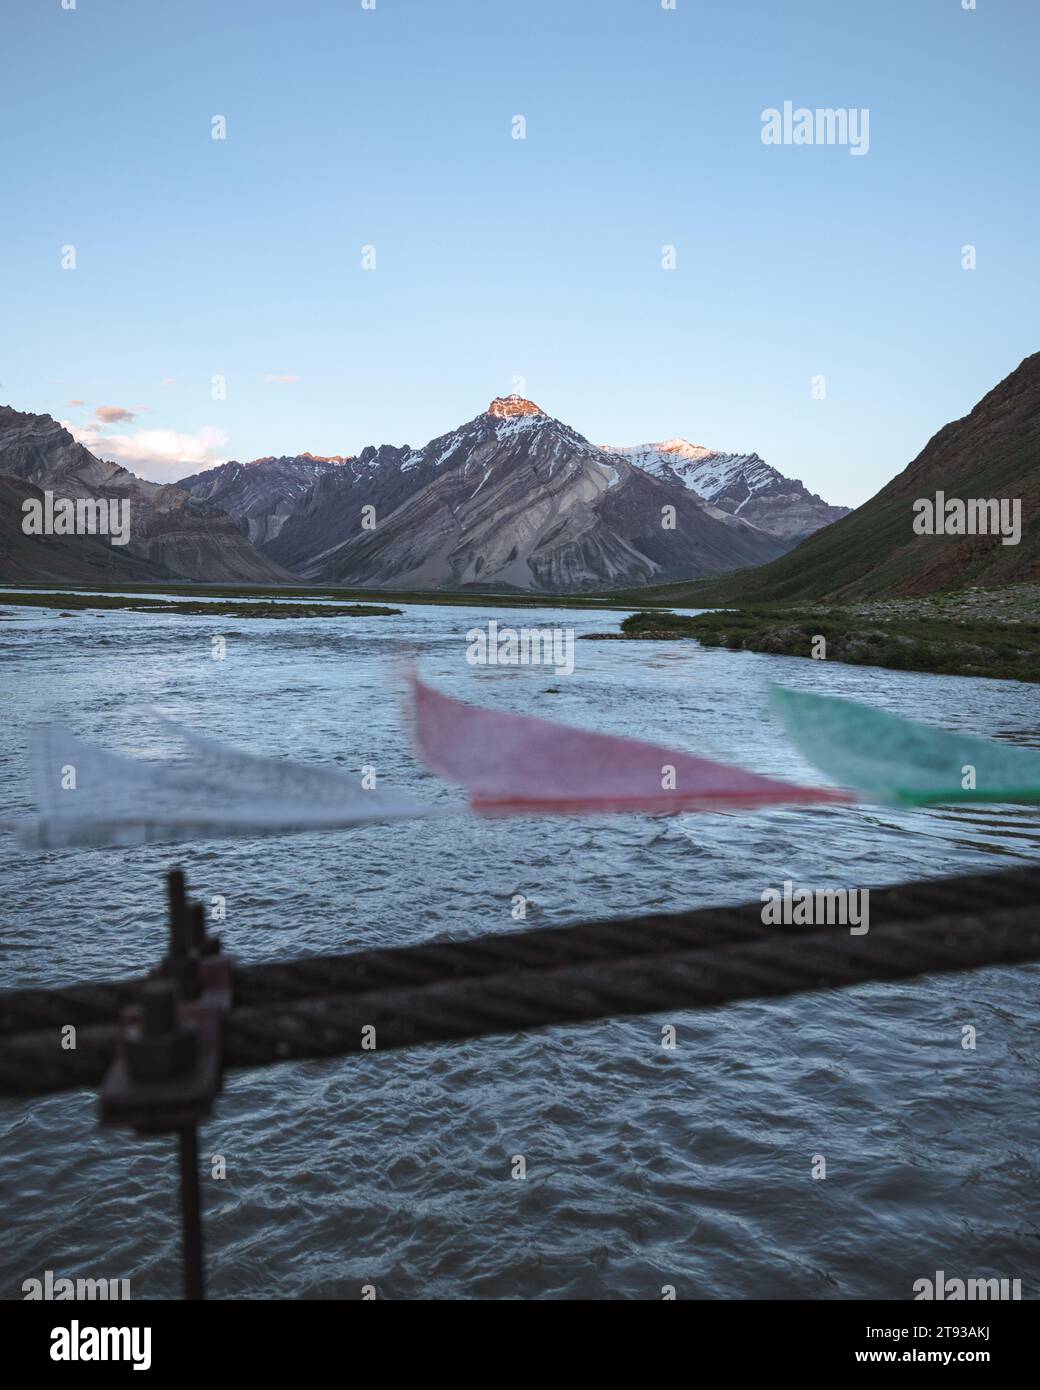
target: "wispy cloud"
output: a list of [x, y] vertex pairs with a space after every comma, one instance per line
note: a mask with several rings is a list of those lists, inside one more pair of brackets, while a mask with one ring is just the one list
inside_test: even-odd
[[125, 423], [132, 421], [135, 417], [135, 412], [122, 407], [114, 406], [99, 406], [93, 412], [95, 417], [104, 424]]
[[74, 407], [83, 406], [85, 403], [85, 401], [78, 399], [71, 399], [67, 401], [68, 406]]
[[214, 426], [204, 426], [195, 434], [168, 429], [143, 429], [124, 435], [107, 433], [93, 421], [82, 428], [63, 422], [73, 436], [93, 453], [115, 461], [130, 470], [153, 481], [169, 482], [224, 461], [227, 457], [223, 450], [228, 438], [226, 431]]
[[261, 379], [265, 382], [271, 384], [293, 384], [299, 381], [299, 376], [291, 374], [272, 374], [268, 373], [262, 375]]

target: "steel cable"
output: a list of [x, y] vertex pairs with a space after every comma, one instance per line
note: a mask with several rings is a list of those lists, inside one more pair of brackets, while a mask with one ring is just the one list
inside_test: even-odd
[[[361, 1052], [368, 1056], [397, 1047], [515, 1032], [558, 1024], [713, 1007], [726, 1003], [938, 973], [1040, 960], [1040, 917], [1035, 906], [1040, 871], [1030, 869], [880, 890], [872, 903], [869, 934], [851, 935], [846, 926], [776, 927], [762, 925], [759, 906], [598, 923], [386, 952], [361, 952], [362, 968], [325, 973], [323, 993], [269, 995], [285, 969], [294, 981], [293, 967], [250, 967], [236, 978], [263, 970], [261, 997], [238, 997], [228, 1019], [225, 1062], [231, 1069]], [[0, 1095], [37, 1095], [100, 1083], [115, 1050], [119, 1026], [109, 1021], [78, 1026], [75, 1049], [63, 1050], [52, 1000], [46, 1008], [51, 1025], [6, 1036], [0, 1048]], [[665, 924], [659, 935], [648, 935], [654, 922]], [[379, 961], [394, 957], [385, 971]]]

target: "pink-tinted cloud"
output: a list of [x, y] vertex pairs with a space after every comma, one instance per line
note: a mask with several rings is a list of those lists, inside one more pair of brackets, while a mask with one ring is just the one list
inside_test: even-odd
[[225, 461], [227, 456], [224, 450], [228, 437], [225, 431], [213, 426], [204, 426], [195, 434], [168, 429], [140, 429], [128, 435], [110, 434], [92, 422], [82, 427], [63, 422], [74, 438], [98, 456], [113, 460], [141, 476], [157, 482], [170, 482]]
[[135, 419], [135, 412], [116, 406], [100, 406], [95, 409], [94, 414], [97, 419], [104, 424], [127, 423]]
[[171, 377], [164, 377], [160, 380], [162, 385], [171, 385], [175, 383], [175, 379]]
[[78, 399], [71, 399], [66, 403], [70, 406], [75, 407], [82, 406], [86, 403], [82, 400]]

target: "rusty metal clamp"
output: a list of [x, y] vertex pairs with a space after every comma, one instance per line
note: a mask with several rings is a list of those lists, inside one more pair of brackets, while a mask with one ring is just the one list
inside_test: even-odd
[[170, 938], [167, 957], [142, 983], [140, 1002], [122, 1010], [118, 1049], [100, 1090], [100, 1120], [103, 1125], [131, 1127], [144, 1136], [175, 1132], [179, 1142], [181, 1207], [185, 1298], [204, 1298], [201, 1206], [198, 1177], [198, 1123], [209, 1116], [222, 1085], [225, 1024], [231, 1005], [231, 960], [221, 949], [219, 940], [206, 934], [204, 906], [188, 903], [183, 872], [174, 869], [168, 876]]

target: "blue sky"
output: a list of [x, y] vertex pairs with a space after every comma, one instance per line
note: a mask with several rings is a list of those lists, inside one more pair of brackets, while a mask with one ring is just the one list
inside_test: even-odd
[[[472, 417], [523, 378], [524, 393], [595, 441], [628, 444], [677, 436], [720, 449], [754, 451], [834, 502], [859, 503], [900, 470], [943, 423], [960, 415], [1040, 344], [1037, 58], [1040, 4], [1027, 0], [879, 0], [675, 0], [517, 0], [324, 0], [149, 3], [133, 0], [5, 0], [0, 143], [7, 197], [0, 229], [0, 401], [69, 421], [96, 450], [152, 477], [175, 478], [217, 459], [302, 452], [349, 454], [370, 443], [420, 444]], [[870, 148], [763, 145], [761, 112], [788, 100], [805, 107], [869, 108]], [[961, 246], [977, 247], [977, 269], [962, 270]], [[212, 116], [226, 116], [227, 140], [211, 139]], [[664, 245], [676, 246], [676, 270], [660, 268]], [[362, 270], [362, 246], [376, 247], [376, 270]], [[527, 139], [512, 139], [513, 116], [526, 117]], [[211, 379], [226, 378], [227, 399], [213, 400]], [[813, 377], [825, 377], [826, 399], [812, 399]], [[75, 246], [76, 269], [60, 267], [66, 245]]]

